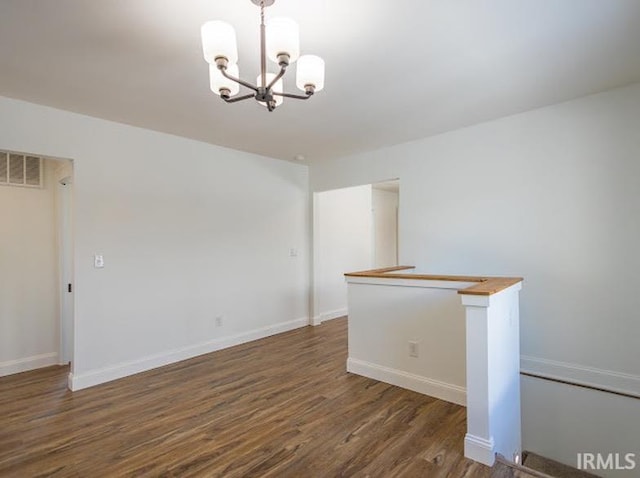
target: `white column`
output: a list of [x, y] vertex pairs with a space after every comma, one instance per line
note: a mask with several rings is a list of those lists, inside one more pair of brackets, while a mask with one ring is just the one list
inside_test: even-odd
[[462, 302], [466, 309], [466, 361], [467, 391], [467, 433], [465, 437], [465, 456], [491, 467], [495, 460], [495, 454], [500, 453], [508, 460], [515, 461], [521, 450], [520, 397], [519, 309], [518, 292], [522, 287], [519, 283], [492, 295], [462, 295]]

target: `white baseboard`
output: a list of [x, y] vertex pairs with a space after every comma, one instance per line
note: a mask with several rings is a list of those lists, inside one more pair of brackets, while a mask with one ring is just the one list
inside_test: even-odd
[[0, 376], [4, 376], [27, 371], [58, 364], [58, 353], [56, 352], [49, 353], [2, 362], [0, 362]]
[[464, 455], [465, 457], [481, 463], [487, 466], [493, 466], [495, 459], [495, 445], [492, 439], [487, 440], [467, 433], [464, 442]]
[[313, 317], [311, 324], [315, 326], [320, 324], [326, 321], [335, 319], [343, 317], [348, 314], [348, 308], [343, 308], [321, 313], [317, 316]]
[[74, 391], [86, 388], [177, 362], [230, 347], [306, 326], [310, 323], [307, 317], [264, 327], [228, 337], [224, 337], [206, 342], [146, 357], [136, 360], [122, 363], [107, 367], [78, 374], [69, 374], [69, 388]]
[[417, 392], [460, 405], [466, 406], [466, 388], [442, 382], [396, 369], [386, 367], [350, 357], [347, 361], [347, 371], [353, 373]]
[[338, 309], [331, 311], [325, 312], [320, 314], [320, 318], [322, 322], [339, 318], [346, 316], [348, 313], [348, 309], [346, 308], [340, 308], [342, 309]]
[[521, 372], [530, 373], [553, 379], [565, 381], [610, 391], [640, 396], [640, 376], [612, 371], [593, 368], [575, 364], [556, 361], [523, 355], [521, 358]]

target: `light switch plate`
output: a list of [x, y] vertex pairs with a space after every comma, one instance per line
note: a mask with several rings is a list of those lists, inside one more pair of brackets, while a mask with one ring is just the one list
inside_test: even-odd
[[102, 254], [98, 254], [94, 255], [94, 267], [97, 268], [103, 268], [104, 266], [104, 259]]

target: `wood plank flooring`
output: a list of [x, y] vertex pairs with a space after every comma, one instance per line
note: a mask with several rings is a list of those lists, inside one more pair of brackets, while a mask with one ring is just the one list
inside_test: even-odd
[[0, 378], [0, 477], [99, 477], [134, 476], [227, 477], [490, 477], [491, 469], [464, 458], [465, 408], [345, 372], [347, 319], [337, 319], [316, 327], [308, 327], [181, 362], [96, 387], [72, 393], [66, 389], [67, 368], [55, 367]]

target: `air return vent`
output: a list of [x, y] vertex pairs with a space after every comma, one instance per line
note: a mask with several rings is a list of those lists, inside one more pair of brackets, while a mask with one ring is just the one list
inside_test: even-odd
[[0, 185], [5, 185], [29, 187], [42, 187], [42, 159], [39, 157], [26, 155], [15, 153], [0, 151]]

